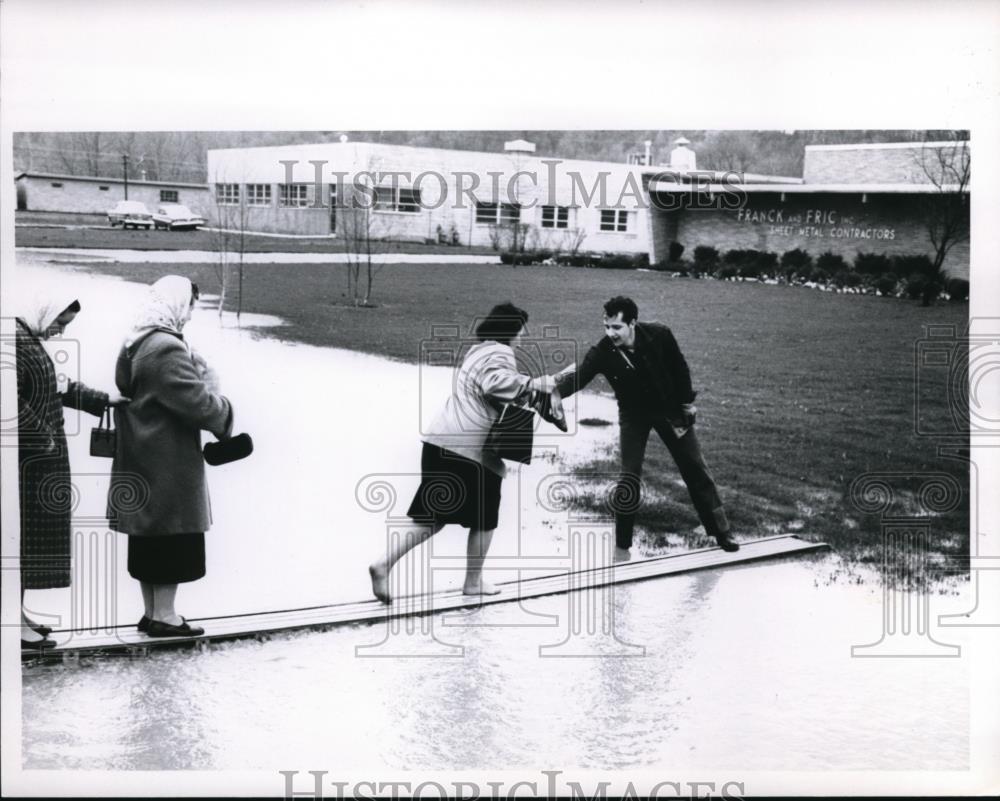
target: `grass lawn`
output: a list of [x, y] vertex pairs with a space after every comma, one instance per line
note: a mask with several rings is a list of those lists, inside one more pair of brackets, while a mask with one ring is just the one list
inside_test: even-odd
[[[15, 228], [15, 246], [20, 247], [56, 247], [110, 249], [162, 250], [192, 250], [213, 251], [217, 250], [218, 234], [209, 230], [179, 231], [138, 230], [107, 227], [106, 219], [96, 227], [67, 229], [58, 227], [19, 226]], [[321, 236], [303, 239], [257, 235], [248, 235], [245, 239], [245, 252], [330, 253], [340, 253], [345, 251], [344, 239]], [[380, 253], [390, 252], [423, 253], [456, 255], [473, 254], [497, 255], [491, 248], [385, 241], [372, 242], [373, 252]]]
[[[968, 464], [937, 456], [937, 442], [914, 434], [914, 347], [928, 324], [953, 324], [964, 332], [968, 309], [966, 304], [939, 304], [929, 308], [904, 300], [836, 295], [803, 288], [674, 278], [659, 273], [546, 267], [426, 265], [385, 265], [376, 278], [375, 309], [356, 309], [344, 303], [344, 266], [302, 265], [246, 266], [244, 311], [280, 315], [291, 324], [267, 333], [302, 342], [353, 349], [417, 362], [419, 343], [436, 323], [459, 324], [465, 330], [494, 303], [509, 299], [529, 310], [534, 334], [545, 325], [558, 326], [560, 337], [577, 341], [582, 352], [601, 335], [602, 302], [616, 293], [635, 297], [642, 318], [670, 324], [690, 365], [698, 397], [699, 435], [737, 534], [759, 537], [790, 530], [825, 540], [854, 562], [878, 563], [881, 558], [880, 520], [853, 505], [848, 489], [854, 479], [870, 471], [910, 475], [894, 479], [899, 498], [894, 514], [918, 514], [918, 475], [940, 471], [956, 477], [967, 495], [956, 510], [930, 518], [934, 554], [943, 558], [968, 554]], [[699, 542], [691, 530], [699, 524], [667, 451], [653, 436], [647, 454], [645, 478], [653, 491], [637, 522], [653, 531], [679, 533], [690, 545]], [[212, 265], [101, 265], [85, 265], [86, 269], [149, 283], [167, 272], [189, 275], [207, 292], [217, 291], [218, 282]], [[926, 386], [921, 409], [942, 419], [948, 413], [946, 378], [936, 373]], [[591, 464], [590, 469], [617, 470], [617, 451]], [[591, 387], [609, 391], [603, 380]], [[664, 544], [659, 534], [649, 545]]]

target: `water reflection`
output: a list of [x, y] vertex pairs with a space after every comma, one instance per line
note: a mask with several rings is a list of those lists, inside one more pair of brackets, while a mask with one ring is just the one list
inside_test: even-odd
[[[815, 572], [805, 565], [789, 562], [736, 571], [711, 571], [617, 587], [614, 600], [620, 639], [647, 647], [643, 657], [541, 657], [539, 647], [563, 641], [566, 633], [555, 628], [510, 628], [521, 615], [514, 606], [490, 606], [473, 613], [483, 625], [444, 629], [443, 638], [465, 649], [462, 658], [358, 659], [354, 647], [373, 640], [374, 626], [352, 626], [327, 632], [286, 635], [264, 642], [241, 642], [138, 660], [108, 660], [67, 667], [29, 668], [24, 672], [24, 758], [26, 767], [149, 769], [282, 769], [290, 765], [403, 769], [582, 767], [594, 769], [723, 764], [744, 769], [960, 768], [968, 763], [968, 668], [962, 660], [854, 660], [848, 656], [860, 611], [877, 605], [854, 587], [815, 588]], [[531, 600], [533, 612], [562, 615], [565, 600], [558, 596]]]
[[[435, 632], [443, 641], [465, 649], [461, 658], [358, 658], [356, 648], [382, 639], [378, 626], [356, 626], [213, 646], [206, 650], [24, 669], [22, 694], [24, 765], [29, 768], [129, 769], [282, 769], [303, 765], [326, 769], [588, 768], [607, 769], [724, 765], [742, 769], [961, 769], [968, 764], [968, 681], [966, 660], [851, 660], [850, 645], [877, 640], [882, 618], [878, 589], [825, 583], [837, 558], [830, 555], [664, 578], [616, 587], [610, 598], [616, 641], [598, 635], [567, 638], [574, 597], [565, 595], [481, 608], [453, 626], [436, 617]], [[419, 449], [411, 428], [419, 410], [400, 411], [398, 398], [412, 398], [413, 368], [346, 352], [254, 341], [256, 370], [240, 370], [236, 350], [249, 344], [205, 317], [193, 323], [199, 347], [221, 365], [233, 364], [223, 381], [240, 403], [240, 425], [253, 432], [260, 456], [211, 475], [214, 514], [208, 578], [182, 590], [185, 613], [194, 617], [361, 599], [370, 592], [364, 566], [384, 544], [385, 524], [351, 504], [357, 478], [370, 473], [411, 472], [419, 467]], [[380, 450], [364, 425], [317, 428], [313, 414], [287, 414], [281, 430], [273, 425], [273, 408], [286, 408], [287, 386], [269, 376], [294, 372], [304, 398], [333, 398], [332, 419], [358, 420], [358, 405], [381, 422]], [[531, 553], [566, 556], [566, 529], [531, 518], [511, 485], [500, 519], [524, 521]], [[78, 333], [95, 368], [82, 377], [107, 386], [119, 337], [81, 315]], [[72, 275], [86, 301], [123, 310], [140, 286]], [[364, 374], [385, 389], [379, 396], [358, 399], [339, 390], [342, 375]], [[121, 567], [118, 619], [138, 619], [139, 594]], [[520, 530], [497, 531], [496, 554], [520, 554]], [[463, 553], [465, 534], [456, 528], [435, 538], [442, 553]], [[71, 443], [75, 470], [95, 473], [104, 466], [88, 467], [85, 436]], [[51, 592], [39, 612], [68, 614], [68, 593]], [[536, 474], [521, 473], [527, 484], [553, 470], [540, 462]], [[350, 463], [331, 463], [329, 453], [350, 453]], [[969, 603], [959, 596], [951, 605], [963, 612]], [[335, 526], [328, 516], [332, 503], [339, 513]]]

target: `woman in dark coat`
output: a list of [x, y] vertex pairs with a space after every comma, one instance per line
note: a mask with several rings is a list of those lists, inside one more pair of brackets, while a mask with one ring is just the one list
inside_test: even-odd
[[57, 290], [46, 297], [39, 296], [24, 303], [15, 323], [16, 371], [18, 407], [18, 450], [21, 535], [20, 552], [22, 603], [21, 641], [24, 648], [50, 648], [56, 644], [46, 636], [52, 630], [31, 620], [23, 609], [24, 590], [69, 587], [71, 582], [71, 520], [73, 491], [64, 424], [63, 406], [78, 409], [100, 417], [108, 404], [116, 404], [124, 400], [73, 381], [60, 388], [53, 362], [43, 345], [42, 341], [61, 334], [82, 308], [76, 299], [62, 295]]
[[128, 570], [141, 584], [145, 610], [137, 628], [151, 636], [194, 636], [204, 633], [175, 612], [174, 601], [179, 584], [196, 580], [205, 576], [204, 532], [210, 528], [211, 517], [201, 440], [203, 429], [223, 439], [231, 433], [233, 413], [229, 401], [219, 394], [216, 375], [184, 340], [182, 330], [191, 315], [198, 289], [187, 278], [166, 275], [150, 287], [148, 298], [121, 350], [116, 364], [116, 384], [132, 401], [116, 413], [117, 441], [109, 493], [108, 516], [112, 529], [129, 535]]

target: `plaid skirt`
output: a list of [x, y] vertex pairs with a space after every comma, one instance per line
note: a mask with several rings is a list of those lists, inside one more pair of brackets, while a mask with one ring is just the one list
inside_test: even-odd
[[408, 510], [407, 515], [415, 521], [436, 524], [457, 524], [471, 529], [492, 530], [497, 528], [502, 478], [478, 462], [432, 444], [423, 443], [421, 462], [422, 479]]
[[21, 518], [20, 545], [21, 588], [27, 590], [69, 587], [71, 583], [72, 548], [71, 543], [71, 517], [76, 491], [72, 485], [64, 437], [60, 430], [55, 438], [56, 446], [51, 454], [38, 452], [28, 445], [21, 445], [19, 464], [19, 487]]

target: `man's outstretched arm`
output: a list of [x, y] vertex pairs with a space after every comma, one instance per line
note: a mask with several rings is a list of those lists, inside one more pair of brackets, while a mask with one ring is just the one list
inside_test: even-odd
[[572, 365], [555, 376], [557, 390], [563, 398], [567, 397], [582, 389], [590, 383], [600, 371], [600, 354], [596, 347], [591, 347], [586, 354], [582, 363], [578, 366]]

